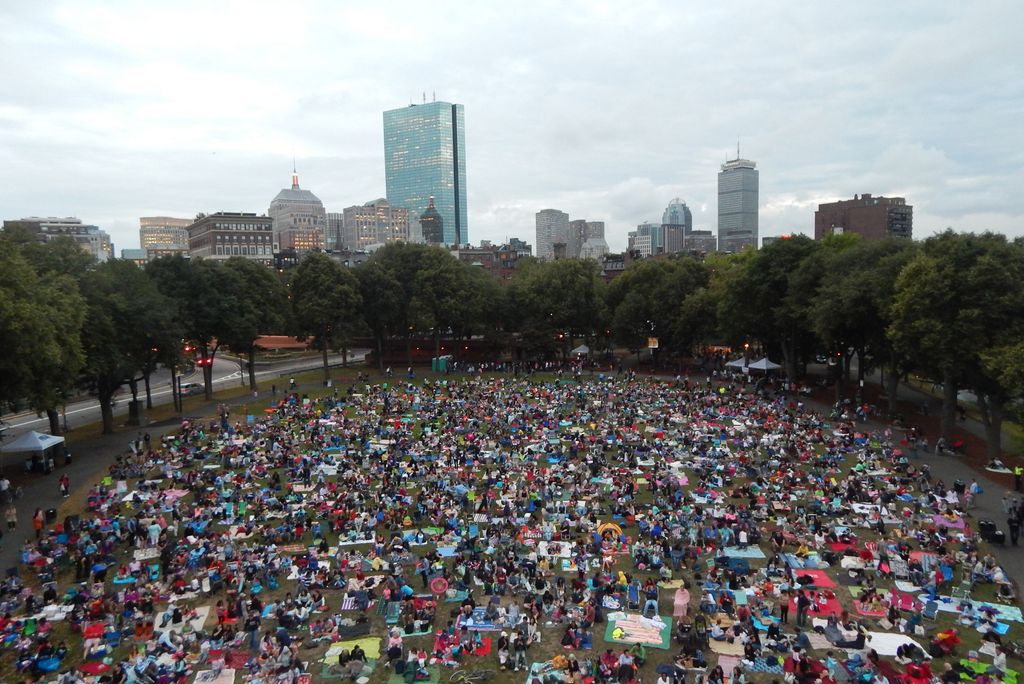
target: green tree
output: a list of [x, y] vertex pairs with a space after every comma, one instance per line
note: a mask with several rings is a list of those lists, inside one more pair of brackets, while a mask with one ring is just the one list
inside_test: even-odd
[[104, 435], [113, 432], [113, 400], [115, 392], [126, 383], [136, 383], [136, 374], [141, 371], [151, 347], [154, 333], [167, 319], [168, 302], [161, 296], [150, 278], [132, 262], [112, 260], [99, 264], [83, 276], [81, 287], [86, 306], [86, 314], [82, 338], [85, 355], [83, 382], [96, 396], [100, 405]]
[[684, 308], [685, 301], [707, 285], [709, 271], [703, 264], [688, 256], [669, 259], [644, 260], [634, 263], [622, 274], [610, 283], [607, 289], [607, 305], [616, 339], [636, 352], [639, 360], [639, 350], [645, 346], [649, 337], [657, 337], [661, 349], [680, 355], [688, 354], [696, 337], [690, 328], [694, 323], [689, 310]]
[[356, 273], [359, 284], [362, 304], [362, 316], [375, 342], [377, 360], [380, 372], [384, 372], [384, 354], [385, 344], [389, 337], [402, 329], [403, 309], [401, 298], [401, 283], [383, 261], [371, 258], [357, 269]]
[[179, 257], [160, 258], [147, 265], [147, 271], [161, 292], [175, 302], [177, 319], [183, 336], [195, 344], [204, 380], [206, 400], [213, 399], [213, 364], [223, 340], [231, 336], [235, 330], [241, 327], [245, 307], [240, 304], [247, 298], [244, 280], [236, 270], [226, 268], [223, 262], [212, 260], [187, 261]]
[[84, 253], [74, 241], [66, 237], [60, 237], [45, 243], [37, 242], [32, 234], [16, 231], [4, 232], [0, 238], [0, 251], [18, 251], [28, 262], [34, 271], [47, 303], [38, 307], [38, 313], [59, 330], [58, 338], [59, 358], [55, 359], [44, 354], [28, 356], [23, 361], [23, 367], [31, 372], [33, 380], [20, 398], [27, 400], [32, 409], [47, 416], [51, 433], [58, 435], [63, 432], [58, 409], [65, 405], [75, 390], [84, 359], [80, 334], [85, 314], [78, 286], [79, 278], [96, 263], [91, 256]]
[[892, 321], [891, 317], [896, 278], [915, 252], [914, 243], [896, 238], [882, 241], [865, 241], [845, 249], [826, 251], [824, 258], [826, 276], [811, 303], [811, 326], [831, 353], [841, 354], [844, 363], [837, 389], [839, 397], [846, 393], [851, 355], [858, 355], [858, 379], [862, 380], [871, 366], [883, 367], [889, 415], [895, 414], [899, 378], [908, 371], [909, 359], [896, 351], [887, 333]]
[[69, 276], [40, 276], [18, 247], [0, 239], [0, 344], [5, 351], [0, 357], [0, 405], [12, 406], [19, 400], [27, 399], [34, 410], [48, 414], [52, 434], [62, 434], [56, 408], [65, 402], [72, 386], [66, 376], [76, 377], [84, 361], [79, 334], [84, 317], [82, 302], [77, 285]]
[[312, 338], [312, 345], [322, 352], [324, 377], [329, 380], [328, 350], [340, 348], [361, 324], [359, 319], [361, 300], [358, 280], [352, 272], [322, 253], [309, 253], [302, 261], [296, 270], [291, 286], [291, 294], [295, 325], [300, 339]]
[[608, 320], [605, 305], [605, 285], [600, 276], [600, 266], [593, 260], [561, 260], [552, 262], [532, 262], [517, 270], [509, 292], [510, 316], [520, 333], [523, 345], [531, 352], [545, 354], [557, 349], [566, 357], [574, 339], [581, 339], [592, 347], [594, 342], [607, 326]]
[[288, 307], [288, 299], [285, 288], [278, 277], [263, 265], [242, 257], [233, 257], [225, 261], [225, 268], [238, 276], [242, 288], [236, 301], [235, 326], [223, 335], [223, 341], [234, 353], [247, 356], [249, 388], [255, 390], [257, 386], [255, 372], [255, 342], [262, 335], [281, 332], [286, 328]]
[[796, 236], [775, 242], [756, 252], [740, 253], [735, 260], [739, 268], [730, 268], [723, 276], [721, 297], [718, 303], [718, 317], [725, 333], [733, 343], [742, 343], [752, 338], [759, 341], [766, 353], [780, 353], [789, 378], [797, 378], [799, 365], [813, 349], [815, 339], [809, 325], [809, 302], [816, 292], [821, 269], [803, 265], [822, 246], [806, 236]]
[[1009, 393], [1001, 382], [999, 370], [986, 363], [985, 358], [999, 358], [1000, 350], [1014, 345], [1024, 331], [1024, 262], [1020, 246], [1008, 243], [1004, 236], [992, 234], [961, 234], [948, 231], [925, 240], [923, 248], [902, 270], [897, 280], [889, 335], [897, 349], [933, 378], [940, 379], [943, 385], [942, 436], [950, 438], [954, 427], [958, 390], [968, 387], [976, 392], [986, 427], [990, 454], [998, 455], [1001, 448], [1001, 432], [1004, 409]]

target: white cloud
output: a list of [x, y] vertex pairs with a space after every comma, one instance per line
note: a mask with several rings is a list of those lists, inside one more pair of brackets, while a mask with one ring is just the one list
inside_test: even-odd
[[76, 215], [109, 228], [120, 247], [137, 243], [137, 216], [156, 212], [183, 215], [218, 209], [262, 211], [289, 176], [292, 153], [298, 156], [302, 181], [334, 210], [384, 195], [381, 111], [432, 95], [466, 104], [471, 238], [475, 240], [519, 236], [533, 241], [533, 213], [550, 205], [577, 217], [606, 221], [610, 245], [624, 247], [625, 233], [641, 221], [658, 218], [669, 199], [681, 195], [693, 209], [698, 227], [715, 229], [717, 165], [733, 154], [736, 139], [761, 170], [761, 234], [811, 232], [816, 203], [859, 193], [903, 194], [915, 208], [915, 233], [920, 236], [946, 227], [1024, 232], [1019, 188], [1024, 177], [1024, 134], [1019, 124], [1024, 94], [1018, 70], [1024, 54], [1014, 28], [1024, 20], [1024, 5], [1008, 1], [956, 4], [870, 2], [844, 6], [732, 1], [711, 6], [646, 1], [623, 7], [611, 2], [458, 3], [246, 2], [157, 4], [66, 0], [55, 3], [9, 3], [0, 10], [0, 63], [6, 86], [0, 94], [0, 208], [4, 217], [34, 214]]

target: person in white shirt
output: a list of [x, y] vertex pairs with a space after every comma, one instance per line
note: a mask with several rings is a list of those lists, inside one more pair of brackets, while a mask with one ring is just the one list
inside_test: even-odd
[[1002, 647], [997, 647], [995, 656], [993, 658], [993, 667], [997, 669], [1001, 673], [1005, 673], [1007, 669], [1007, 659], [1005, 651]]

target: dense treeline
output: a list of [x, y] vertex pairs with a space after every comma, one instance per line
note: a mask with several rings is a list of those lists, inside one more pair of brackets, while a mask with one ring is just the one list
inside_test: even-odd
[[[141, 268], [128, 261], [93, 262], [68, 241], [40, 244], [16, 233], [0, 235], [0, 339], [5, 347], [0, 402], [27, 401], [33, 409], [50, 415], [52, 431], [58, 431], [57, 410], [72, 394], [85, 388], [100, 400], [106, 430], [113, 430], [111, 404], [115, 391], [127, 385], [134, 399], [142, 388], [149, 398], [149, 377], [157, 366], [181, 363], [184, 345], [194, 346], [196, 358], [213, 359], [223, 347], [249, 359], [249, 383], [255, 387], [253, 342], [262, 334], [295, 334], [322, 352], [326, 374], [328, 351], [346, 352], [356, 338], [372, 339], [379, 359], [386, 348], [430, 338], [437, 356], [443, 343], [477, 339], [522, 358], [565, 355], [580, 341], [599, 351], [619, 347], [639, 352], [651, 337], [659, 338], [659, 363], [681, 360], [708, 343], [755, 348], [783, 363], [788, 377], [799, 378], [809, 360], [824, 353], [835, 363], [838, 392], [844, 396], [855, 383], [851, 370], [882, 369], [891, 403], [899, 380], [912, 371], [941, 382], [944, 389], [943, 431], [952, 429], [958, 390], [974, 391], [995, 450], [1003, 416], [1024, 388], [1024, 243], [993, 234], [962, 234], [949, 231], [918, 243], [903, 241], [864, 242], [848, 234], [817, 242], [801, 236], [780, 240], [759, 251], [697, 259], [680, 257], [638, 261], [607, 285], [595, 261], [522, 262], [510, 284], [500, 285], [483, 269], [461, 263], [444, 250], [423, 245], [389, 244], [356, 269], [347, 269], [323, 254], [309, 254], [294, 271], [279, 273], [239, 257], [221, 261], [163, 258]], [[208, 361], [203, 367], [207, 395], [212, 397], [212, 369]]]

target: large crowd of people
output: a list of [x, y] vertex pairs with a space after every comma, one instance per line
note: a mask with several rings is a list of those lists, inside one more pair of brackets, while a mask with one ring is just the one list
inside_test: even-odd
[[1013, 603], [1013, 585], [983, 544], [965, 506], [972, 493], [961, 483], [935, 482], [900, 430], [869, 430], [852, 415], [821, 415], [775, 386], [725, 379], [642, 379], [628, 374], [523, 377], [477, 375], [392, 379], [311, 398], [292, 392], [259, 414], [190, 422], [157, 443], [139, 443], [88, 490], [85, 510], [45, 525], [22, 548], [23, 569], [5, 578], [0, 635], [23, 678], [123, 682], [372, 680], [378, 676], [436, 682], [444, 668], [499, 669], [528, 684], [562, 681], [630, 684], [645, 675], [660, 684], [745, 682], [749, 679], [837, 682], [1016, 681], [1006, 662], [1022, 616]]

